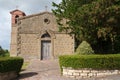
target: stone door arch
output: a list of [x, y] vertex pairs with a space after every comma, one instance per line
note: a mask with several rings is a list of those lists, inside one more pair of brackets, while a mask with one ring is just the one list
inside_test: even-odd
[[51, 39], [51, 35], [50, 37], [49, 33], [45, 32], [47, 33], [44, 33], [41, 37], [41, 60], [46, 60], [51, 59], [52, 55], [51, 52], [52, 54], [52, 48]]

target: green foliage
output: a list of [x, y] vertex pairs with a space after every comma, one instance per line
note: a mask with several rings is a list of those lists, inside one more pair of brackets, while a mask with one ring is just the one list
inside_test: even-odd
[[19, 73], [23, 64], [23, 58], [17, 57], [1, 57], [0, 60], [0, 72], [2, 73], [12, 71], [17, 71], [15, 72]]
[[9, 51], [7, 50], [2, 49], [1, 45], [0, 48], [0, 57], [9, 57], [10, 55], [9, 56]]
[[[58, 23], [62, 29], [62, 30], [66, 29], [70, 29], [72, 31], [69, 33], [73, 33], [76, 34], [76, 38], [81, 39], [85, 39], [90, 41], [91, 40], [95, 38], [97, 38], [97, 34], [98, 30], [104, 29], [106, 30], [102, 30], [102, 34], [101, 32], [100, 35], [106, 37], [108, 33], [109, 37], [111, 32], [111, 35], [113, 35], [113, 32], [119, 32], [120, 26], [119, 28], [120, 12], [120, 0], [73, 0], [61, 0], [63, 1], [59, 4], [57, 4], [53, 3], [53, 6], [57, 8], [53, 11], [53, 12], [58, 19], [57, 18]], [[66, 24], [67, 24], [69, 28], [65, 28], [67, 27], [60, 21], [64, 19], [67, 19]], [[111, 29], [112, 30], [107, 30], [105, 29], [106, 27]], [[103, 34], [104, 32], [104, 36]]]
[[[57, 18], [57, 22], [59, 25], [60, 31], [66, 31], [71, 34], [75, 34], [75, 38], [80, 41], [82, 41], [84, 40], [88, 42], [92, 45], [98, 45], [101, 44], [97, 41], [101, 38], [103, 38], [103, 41], [106, 42], [107, 42], [108, 39], [106, 38], [110, 38], [112, 46], [112, 50], [116, 50], [114, 48], [116, 40], [115, 39], [117, 38], [114, 38], [120, 34], [120, 22], [119, 24], [120, 18], [120, 0], [61, 0], [63, 1], [59, 4], [53, 3], [53, 5], [55, 8], [56, 9], [52, 10], [55, 15]], [[62, 23], [62, 19], [63, 20], [66, 19], [66, 22], [64, 23]], [[102, 48], [105, 45], [101, 45]], [[66, 24], [68, 25], [65, 25]]]
[[116, 36], [115, 39], [114, 50], [116, 53], [120, 52], [120, 35], [118, 36]]
[[120, 70], [120, 54], [112, 54], [108, 55], [67, 55], [61, 56], [59, 57], [59, 61], [61, 69], [63, 68], [61, 67], [71, 67], [75, 69], [81, 69], [88, 68], [95, 69], [100, 70], [98, 69], [103, 70], [116, 70], [116, 69]]
[[94, 51], [88, 42], [84, 41], [78, 46], [77, 50], [76, 48], [76, 53], [79, 54], [85, 54], [89, 55], [90, 54], [94, 54]]

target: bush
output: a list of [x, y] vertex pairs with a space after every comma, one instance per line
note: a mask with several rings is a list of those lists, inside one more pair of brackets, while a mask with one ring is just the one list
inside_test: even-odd
[[76, 53], [79, 54], [94, 54], [94, 50], [91, 48], [90, 44], [85, 41], [83, 41], [78, 47], [76, 50]]
[[61, 56], [59, 57], [59, 61], [61, 69], [63, 68], [61, 67], [72, 67], [74, 69], [89, 68], [93, 69], [97, 69], [98, 71], [98, 69], [102, 70], [100, 69], [105, 70], [112, 70], [116, 69], [120, 70], [120, 54], [112, 54], [108, 55], [67, 55]]
[[0, 59], [0, 72], [2, 73], [11, 71], [15, 71], [15, 72], [19, 73], [23, 64], [23, 58], [17, 57], [3, 57], [1, 58]]
[[0, 57], [9, 57], [10, 55], [9, 56], [9, 51], [8, 50], [4, 50], [0, 45]]

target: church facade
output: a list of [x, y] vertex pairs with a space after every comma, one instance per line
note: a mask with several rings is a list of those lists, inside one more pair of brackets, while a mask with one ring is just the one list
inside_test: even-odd
[[56, 22], [56, 17], [52, 14], [54, 13], [48, 12], [46, 11], [41, 13], [29, 15], [27, 17], [25, 13], [17, 9], [10, 12], [11, 14], [11, 24], [12, 26], [11, 37], [10, 52], [11, 56], [20, 56], [24, 58], [25, 59], [38, 59], [42, 60], [51, 59], [57, 58], [59, 55], [72, 54], [74, 53], [74, 36], [70, 36], [70, 35], [64, 32], [59, 32], [58, 26]]

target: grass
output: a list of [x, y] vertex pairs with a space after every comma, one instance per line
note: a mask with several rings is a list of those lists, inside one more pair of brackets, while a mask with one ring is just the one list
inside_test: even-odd
[[22, 70], [25, 70], [28, 66], [30, 62], [24, 62], [22, 68]]

